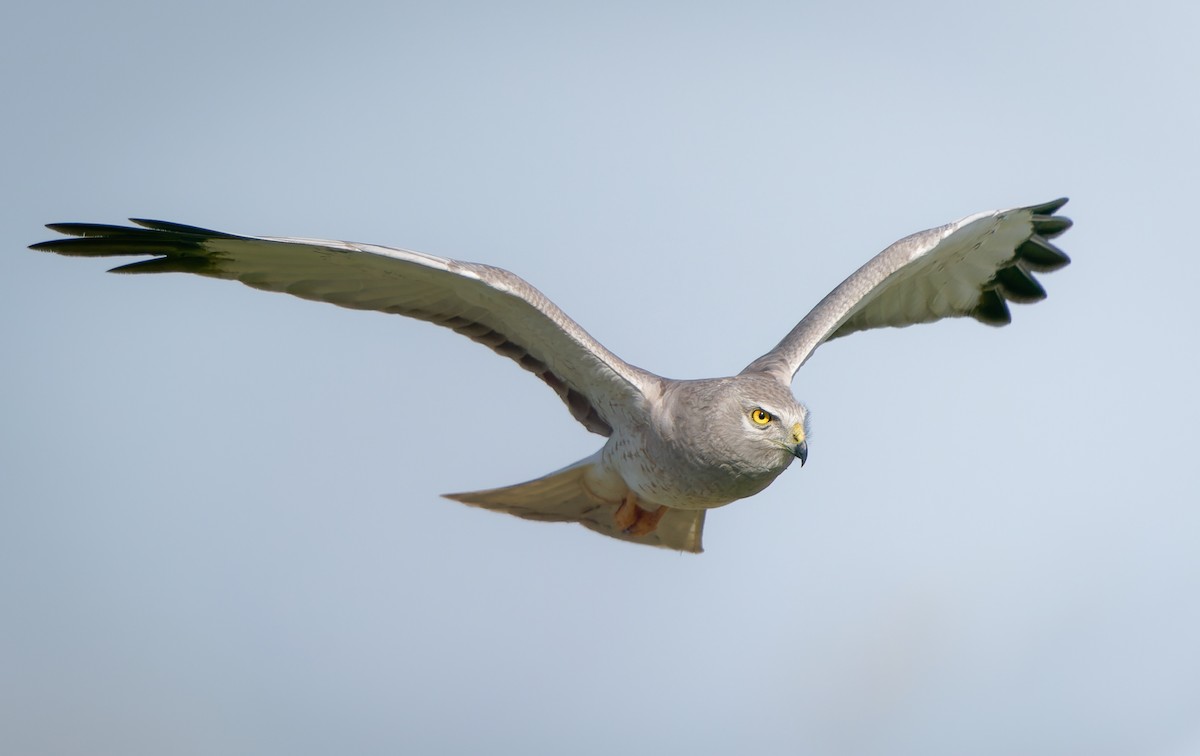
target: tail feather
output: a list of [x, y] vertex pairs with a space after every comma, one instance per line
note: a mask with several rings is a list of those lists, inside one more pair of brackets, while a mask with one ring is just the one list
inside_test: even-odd
[[610, 500], [599, 496], [586, 486], [586, 477], [594, 462], [594, 458], [589, 458], [571, 466], [537, 479], [510, 486], [474, 492], [444, 494], [447, 498], [470, 505], [511, 514], [525, 519], [549, 522], [577, 522], [592, 530], [617, 539], [643, 544], [696, 553], [700, 553], [705, 510], [670, 509], [665, 513], [654, 531], [645, 535], [634, 535], [624, 532], [613, 519], [621, 498]]

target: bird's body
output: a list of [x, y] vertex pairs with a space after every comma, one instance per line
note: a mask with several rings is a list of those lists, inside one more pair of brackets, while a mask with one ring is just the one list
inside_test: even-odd
[[344, 306], [407, 315], [450, 328], [512, 359], [547, 383], [587, 429], [608, 438], [602, 448], [590, 457], [536, 480], [502, 488], [446, 496], [455, 500], [536, 520], [573, 521], [622, 540], [699, 552], [705, 511], [761, 492], [796, 459], [807, 460], [808, 413], [789, 388], [794, 374], [822, 342], [857, 330], [929, 322], [946, 317], [969, 316], [996, 326], [1009, 322], [1006, 301], [1031, 302], [1046, 295], [1031, 273], [1065, 266], [1070, 260], [1047, 240], [1070, 228], [1070, 221], [1054, 214], [1066, 199], [1035, 206], [983, 213], [904, 238], [877, 255], [822, 300], [775, 348], [730, 377], [683, 381], [664, 378], [626, 363], [597, 342], [539, 291], [509, 271], [399, 249], [326, 240], [240, 236], [162, 221], [135, 221], [141, 228], [87, 224], [54, 224], [49, 227], [74, 237], [33, 244], [33, 248], [80, 256], [151, 255], [155, 258], [114, 269], [123, 272], [191, 272]]

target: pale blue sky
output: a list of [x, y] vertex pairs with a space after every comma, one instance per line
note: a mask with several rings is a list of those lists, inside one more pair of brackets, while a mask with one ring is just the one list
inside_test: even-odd
[[[1200, 13], [1192, 3], [1141, 2], [1119, 11], [1094, 3], [543, 3], [159, 3], [32, 2], [0, 11], [4, 204], [0, 261], [0, 606], [0, 752], [29, 754], [444, 753], [1069, 754], [1176, 755], [1200, 753], [1200, 488], [1195, 480], [1198, 256], [1190, 230], [1200, 169]], [[600, 446], [537, 380], [460, 336], [398, 317], [353, 312], [198, 278], [106, 276], [106, 263], [26, 252], [45, 222], [156, 217], [237, 232], [366, 240], [508, 267], [537, 285], [613, 351], [647, 369], [676, 378], [730, 374], [773, 345], [830, 288], [893, 239], [976, 211], [1068, 196], [1077, 227], [1061, 240], [1075, 264], [1042, 279], [1051, 296], [998, 331], [968, 321], [857, 335], [822, 348], [794, 384], [814, 415], [810, 458], [761, 495], [710, 514], [701, 557], [627, 546], [573, 526], [530, 523], [445, 502], [437, 494], [518, 482], [563, 466]]]

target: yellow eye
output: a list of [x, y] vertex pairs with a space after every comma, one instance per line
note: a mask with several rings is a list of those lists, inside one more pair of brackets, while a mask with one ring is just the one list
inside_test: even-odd
[[770, 423], [773, 418], [770, 413], [765, 410], [760, 408], [756, 408], [750, 412], [750, 418], [755, 425], [764, 426]]

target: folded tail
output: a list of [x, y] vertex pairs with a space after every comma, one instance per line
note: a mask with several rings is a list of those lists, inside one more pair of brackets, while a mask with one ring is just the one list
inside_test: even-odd
[[586, 479], [596, 460], [594, 456], [546, 476], [520, 484], [488, 490], [443, 495], [447, 498], [474, 506], [512, 514], [525, 519], [552, 522], [578, 522], [588, 528], [608, 536], [632, 542], [696, 553], [703, 551], [701, 544], [705, 510], [668, 509], [653, 532], [643, 535], [633, 535], [625, 532], [615, 522], [614, 515], [621, 501], [619, 496], [612, 500], [598, 495], [587, 487]]

